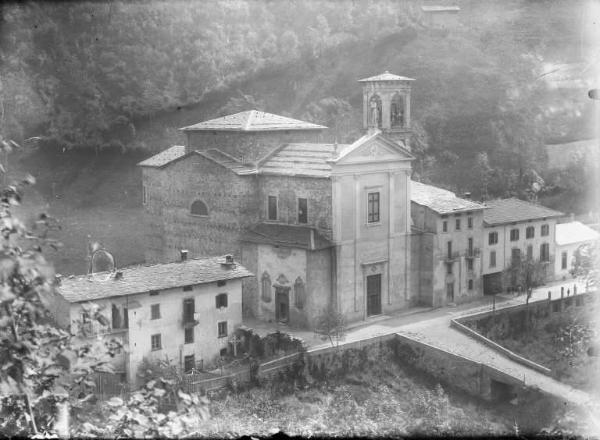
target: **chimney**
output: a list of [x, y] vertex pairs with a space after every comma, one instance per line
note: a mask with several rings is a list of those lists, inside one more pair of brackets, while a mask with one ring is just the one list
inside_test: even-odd
[[123, 272], [121, 271], [117, 271], [116, 273], [115, 271], [114, 279], [115, 281], [119, 280], [123, 278]]
[[225, 264], [229, 264], [229, 265], [234, 263], [234, 260], [233, 255], [228, 254], [228, 255], [225, 256]]
[[180, 250], [180, 258], [182, 262], [187, 260], [188, 254], [188, 250], [184, 249]]
[[469, 200], [471, 200], [471, 192], [466, 192], [463, 194], [463, 198]]

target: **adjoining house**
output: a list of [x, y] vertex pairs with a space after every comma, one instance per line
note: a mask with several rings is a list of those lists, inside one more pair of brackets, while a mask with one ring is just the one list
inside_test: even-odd
[[483, 213], [486, 206], [464, 198], [460, 198], [450, 191], [413, 181], [411, 185], [411, 216], [413, 224], [413, 239], [411, 253], [411, 264], [412, 272], [418, 275], [418, 287], [420, 302], [425, 305], [438, 306], [467, 301], [482, 295], [481, 264], [481, 254], [483, 234]]
[[592, 244], [600, 240], [600, 233], [582, 223], [577, 221], [566, 223], [560, 223], [556, 225], [555, 243], [556, 249], [556, 253], [559, 257], [555, 260], [555, 278], [558, 280], [564, 280], [571, 277], [570, 271], [573, 265], [575, 252], [582, 246], [586, 244]]
[[[110, 273], [98, 273], [64, 279], [58, 284], [51, 306], [51, 310], [58, 324], [64, 328], [70, 328], [72, 333], [92, 337], [114, 338], [120, 340], [125, 348], [120, 356], [115, 358], [114, 365], [124, 381], [135, 382], [138, 367], [143, 358], [154, 359], [168, 359], [185, 371], [200, 367], [204, 363], [209, 363], [229, 349], [229, 336], [242, 321], [241, 281], [254, 275], [229, 255], [202, 259], [188, 259], [184, 251], [181, 261], [172, 263], [129, 267]], [[109, 325], [103, 326], [95, 320], [91, 320], [86, 308], [91, 303], [98, 306]]]
[[502, 291], [502, 272], [511, 265], [512, 261], [523, 258], [546, 263], [546, 279], [553, 279], [554, 275], [555, 243], [555, 229], [558, 218], [563, 217], [563, 213], [538, 205], [515, 198], [488, 200], [483, 215], [484, 227], [483, 254], [483, 270], [484, 294], [493, 294]]

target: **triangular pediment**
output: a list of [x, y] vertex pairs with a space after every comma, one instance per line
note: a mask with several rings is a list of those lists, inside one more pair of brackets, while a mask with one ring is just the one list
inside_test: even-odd
[[364, 136], [343, 150], [337, 158], [332, 160], [336, 165], [376, 162], [403, 161], [409, 161], [415, 159], [408, 150], [395, 142], [386, 138], [379, 133]]

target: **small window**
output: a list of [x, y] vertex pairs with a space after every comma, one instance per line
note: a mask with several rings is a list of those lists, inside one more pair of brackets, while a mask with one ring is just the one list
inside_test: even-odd
[[452, 258], [452, 241], [448, 241], [447, 244], [447, 258], [450, 259]]
[[188, 286], [184, 286], [183, 289], [184, 292], [192, 291], [193, 290], [193, 286], [189, 285]]
[[568, 256], [567, 252], [562, 252], [561, 255], [561, 269], [567, 269], [567, 266]]
[[225, 286], [227, 282], [225, 281], [227, 280], [221, 280], [217, 281], [217, 286], [220, 287]]
[[515, 241], [519, 240], [519, 229], [511, 229], [510, 232], [510, 241]]
[[307, 199], [305, 198], [298, 198], [298, 223], [306, 224], [308, 222], [307, 203]]
[[227, 321], [223, 321], [218, 323], [218, 336], [219, 338], [226, 337], [227, 335]]
[[447, 263], [447, 273], [448, 275], [452, 275], [453, 271], [452, 268], [452, 263]]
[[225, 309], [228, 305], [228, 298], [226, 293], [221, 293], [215, 297], [216, 299], [216, 308], [220, 308], [225, 307]]
[[201, 216], [208, 216], [208, 210], [206, 204], [200, 200], [197, 200], [192, 203], [191, 208], [191, 213], [192, 215]]
[[184, 329], [184, 343], [186, 344], [193, 343], [194, 341], [194, 327], [188, 327]]
[[194, 322], [195, 306], [195, 302], [193, 298], [188, 298], [183, 300], [183, 317], [184, 323], [189, 323]]
[[534, 238], [535, 233], [535, 229], [534, 226], [528, 226], [526, 229], [526, 239], [530, 239]]
[[374, 192], [372, 193], [368, 193], [368, 223], [376, 223], [380, 221], [380, 192]]
[[468, 281], [468, 290], [473, 290], [473, 281], [474, 280], [470, 279]]
[[457, 231], [461, 229], [461, 220], [462, 219], [458, 218], [456, 219], [455, 220], [455, 228]]
[[119, 307], [114, 304], [112, 304], [112, 327], [113, 329], [117, 329], [121, 328], [121, 317]]
[[496, 251], [490, 251], [489, 267], [491, 268], [496, 267]]
[[490, 232], [488, 236], [488, 243], [489, 245], [493, 245], [498, 243], [498, 232]]
[[473, 217], [468, 217], [467, 220], [467, 225], [468, 229], [472, 229], [473, 227]]
[[155, 296], [159, 295], [159, 291], [155, 290], [150, 290], [149, 295], [151, 296]]
[[294, 292], [295, 304], [296, 308], [302, 310], [304, 307], [306, 299], [305, 285], [301, 277], [297, 277], [294, 284]]
[[223, 357], [227, 356], [227, 348], [222, 348], [219, 353], [220, 355], [220, 357]]
[[540, 247], [540, 261], [545, 262], [546, 262], [550, 261], [549, 248], [549, 244], [547, 243], [543, 243]]
[[547, 224], [545, 224], [541, 226], [541, 235], [544, 236], [548, 236], [549, 234], [549, 225]]
[[262, 276], [261, 279], [261, 297], [263, 301], [267, 303], [272, 301], [271, 300], [271, 282], [270, 275], [265, 271]]
[[467, 270], [469, 271], [473, 271], [474, 263], [473, 264], [473, 259], [468, 259], [466, 260], [467, 264]]
[[520, 249], [516, 248], [513, 248], [511, 252], [511, 257], [513, 265], [514, 264], [519, 262], [521, 258], [521, 253]]
[[473, 243], [473, 238], [471, 237], [468, 238], [467, 248], [468, 254], [469, 256], [473, 256], [474, 252]]
[[278, 216], [277, 204], [277, 197], [275, 196], [268, 196], [268, 220], [277, 220]]
[[147, 190], [145, 185], [143, 185], [142, 188], [142, 201], [144, 205], [147, 203]]
[[161, 334], [153, 334], [155, 335], [151, 335], [151, 349], [152, 351], [161, 350], [162, 346], [161, 341]]
[[447, 221], [443, 221], [442, 224], [442, 230], [443, 232], [447, 232], [448, 230], [448, 223]]
[[192, 369], [196, 368], [195, 367], [195, 355], [186, 355], [188, 356], [184, 356], [184, 373], [191, 373]]
[[161, 318], [160, 311], [160, 304], [155, 304], [151, 305], [151, 318], [152, 320], [159, 319]]
[[532, 260], [533, 258], [533, 247], [532, 245], [528, 245], [527, 248], [527, 258], [528, 260]]

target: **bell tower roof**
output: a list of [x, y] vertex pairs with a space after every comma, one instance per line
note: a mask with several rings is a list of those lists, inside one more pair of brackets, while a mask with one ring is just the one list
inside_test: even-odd
[[393, 74], [388, 71], [386, 71], [379, 75], [374, 76], [358, 80], [358, 82], [368, 82], [389, 81], [414, 81], [414, 79], [406, 77]]

